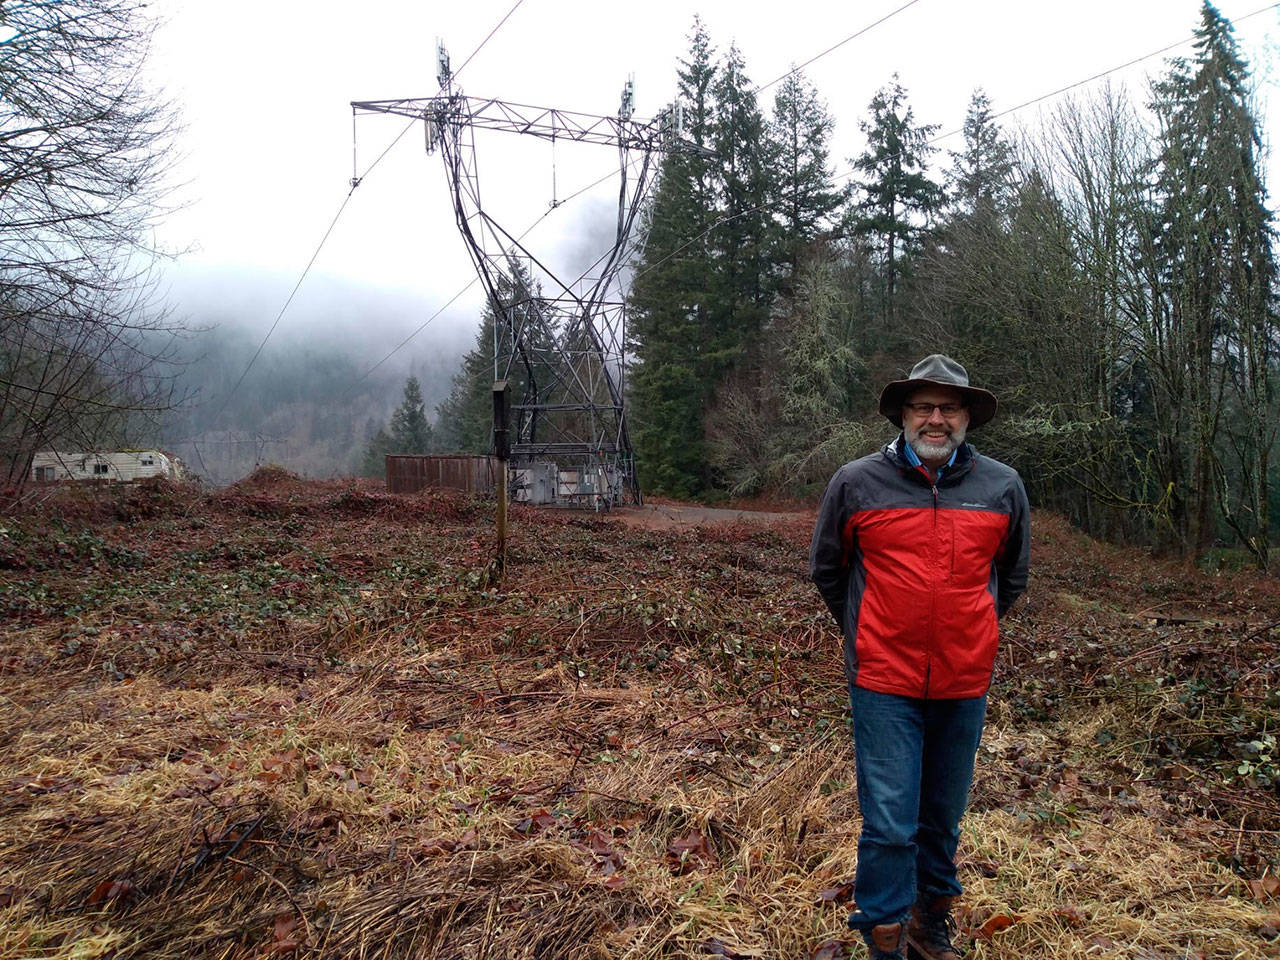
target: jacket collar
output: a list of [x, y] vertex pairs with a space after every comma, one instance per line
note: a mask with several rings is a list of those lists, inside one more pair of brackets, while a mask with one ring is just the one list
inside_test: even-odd
[[[944, 486], [956, 482], [975, 467], [976, 450], [966, 440], [957, 449], [953, 463], [947, 468], [938, 482]], [[925, 482], [925, 477], [922, 471], [911, 465], [903, 451], [906, 443], [904, 434], [900, 433], [897, 438], [883, 447], [883, 454], [903, 473]]]

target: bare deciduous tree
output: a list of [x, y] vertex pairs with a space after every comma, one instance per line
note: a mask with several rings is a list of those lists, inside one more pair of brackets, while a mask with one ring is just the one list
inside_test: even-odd
[[25, 481], [34, 450], [63, 443], [90, 448], [105, 442], [122, 442], [172, 402], [167, 350], [177, 330], [154, 299], [156, 251], [150, 239], [166, 193], [176, 112], [142, 81], [142, 67], [154, 28], [141, 0], [9, 0], [0, 10], [0, 451], [0, 470], [11, 485]]

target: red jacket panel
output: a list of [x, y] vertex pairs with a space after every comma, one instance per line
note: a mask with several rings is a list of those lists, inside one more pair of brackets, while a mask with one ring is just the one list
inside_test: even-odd
[[998, 644], [998, 618], [1025, 588], [1029, 547], [1029, 511], [1023, 486], [1013, 470], [963, 445], [952, 470], [934, 484], [925, 473], [906, 464], [895, 445], [838, 470], [824, 497], [810, 551], [810, 573], [844, 632], [846, 665], [850, 682], [867, 689], [913, 697], [945, 699], [982, 696], [989, 684]]

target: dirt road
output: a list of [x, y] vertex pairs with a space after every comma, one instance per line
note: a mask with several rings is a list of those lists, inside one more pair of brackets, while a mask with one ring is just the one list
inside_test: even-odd
[[616, 508], [609, 513], [630, 526], [639, 528], [665, 530], [670, 529], [683, 529], [704, 525], [720, 525], [741, 522], [767, 523], [781, 521], [792, 521], [812, 516], [804, 512], [769, 512], [735, 509], [714, 508], [697, 505], [666, 503], [650, 503], [639, 507], [629, 506]]

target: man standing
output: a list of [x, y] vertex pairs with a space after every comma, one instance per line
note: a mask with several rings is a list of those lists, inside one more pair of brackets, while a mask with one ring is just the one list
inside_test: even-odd
[[970, 386], [966, 369], [950, 358], [936, 353], [918, 362], [907, 379], [890, 382], [881, 393], [879, 411], [903, 432], [880, 451], [842, 466], [830, 481], [820, 508], [810, 550], [810, 575], [842, 630], [853, 723], [858, 801], [863, 818], [855, 881], [856, 909], [848, 923], [866, 939], [872, 960], [901, 959], [958, 960], [950, 938], [952, 901], [961, 893], [954, 860], [980, 738], [998, 639], [998, 622], [1026, 587], [1029, 555], [1029, 508], [1023, 485], [1014, 469], [977, 453], [964, 436], [994, 418], [998, 401], [989, 391]]

